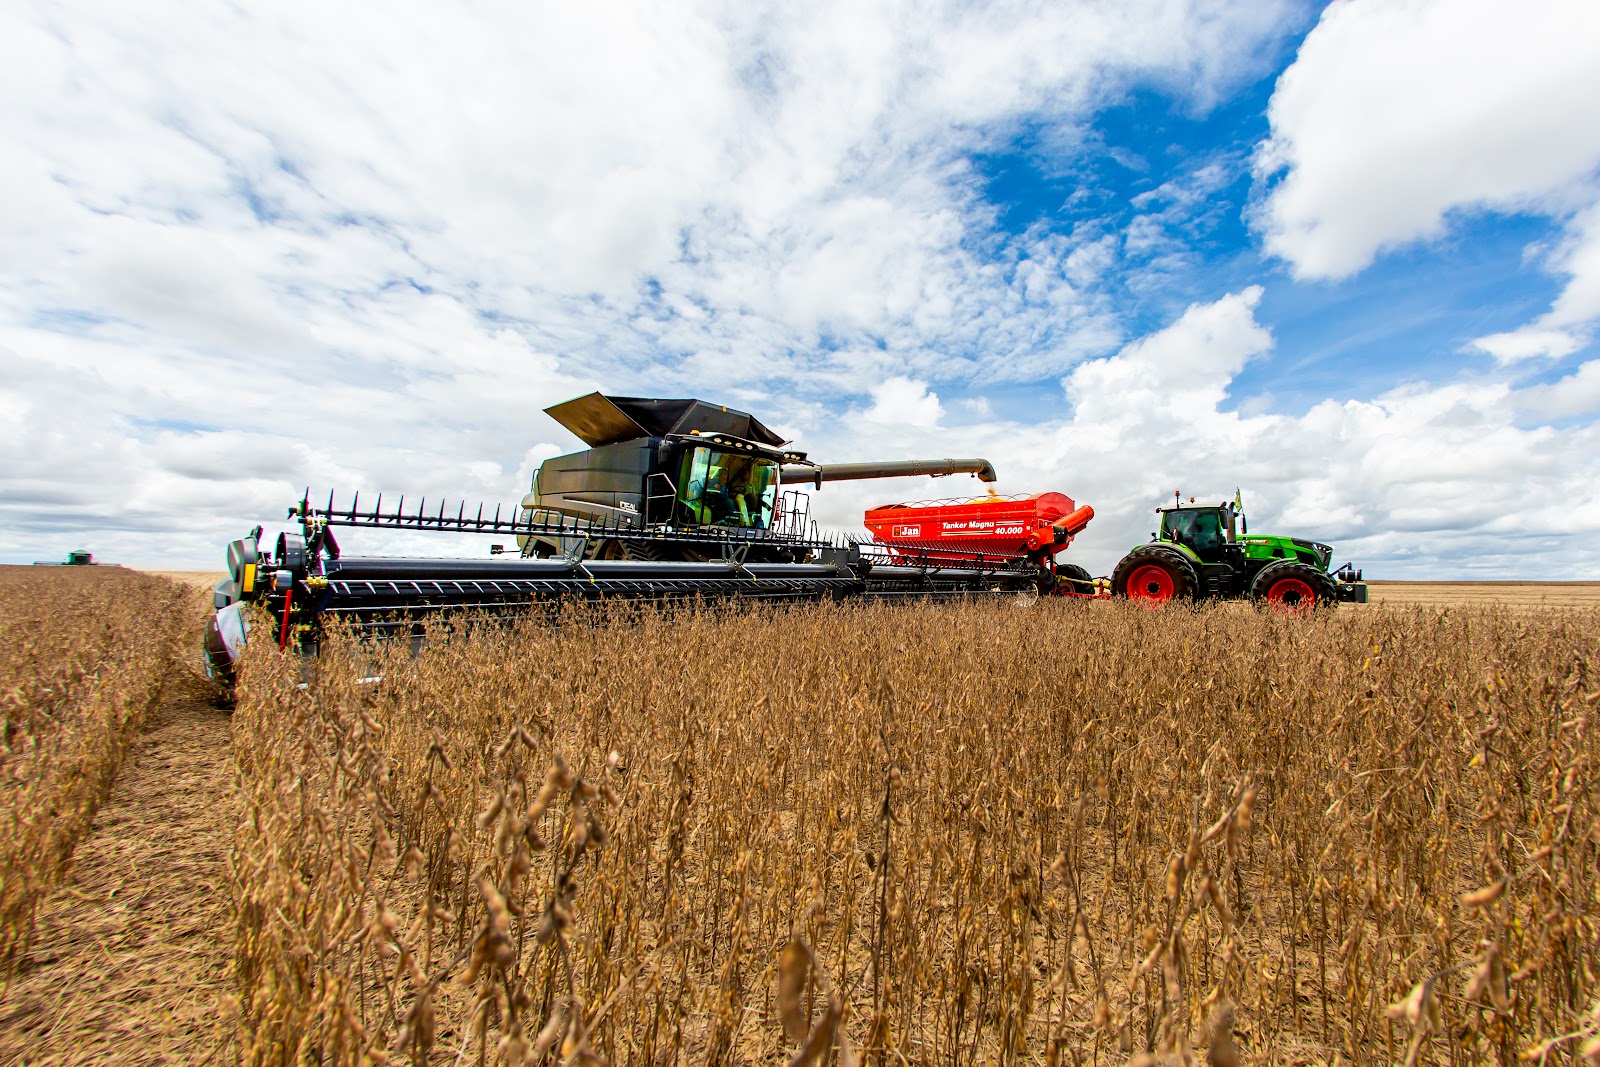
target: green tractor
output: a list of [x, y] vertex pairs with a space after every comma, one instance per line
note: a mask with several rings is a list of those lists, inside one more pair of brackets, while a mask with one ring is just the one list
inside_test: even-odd
[[1156, 508], [1161, 518], [1160, 528], [1149, 543], [1134, 548], [1116, 565], [1111, 578], [1111, 594], [1153, 606], [1173, 600], [1208, 598], [1248, 598], [1282, 612], [1299, 613], [1340, 602], [1367, 603], [1368, 591], [1360, 572], [1347, 563], [1336, 571], [1329, 570], [1333, 549], [1325, 544], [1281, 535], [1251, 535], [1237, 494], [1233, 502], [1195, 504], [1193, 496], [1186, 505], [1177, 492], [1173, 506]]

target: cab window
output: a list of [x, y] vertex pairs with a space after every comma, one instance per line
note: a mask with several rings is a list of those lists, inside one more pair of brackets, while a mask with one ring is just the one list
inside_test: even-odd
[[766, 529], [770, 524], [776, 503], [778, 488], [777, 467], [774, 462], [759, 457], [718, 451], [697, 446], [686, 455], [680, 470], [678, 498], [680, 521], [686, 525], [716, 525]]
[[1183, 544], [1196, 551], [1220, 547], [1227, 539], [1221, 515], [1216, 509], [1173, 510], [1164, 514], [1164, 531], [1168, 540]]

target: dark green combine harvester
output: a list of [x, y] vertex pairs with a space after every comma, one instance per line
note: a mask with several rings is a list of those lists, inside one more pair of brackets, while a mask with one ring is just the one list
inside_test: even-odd
[[1368, 589], [1350, 563], [1330, 573], [1333, 550], [1329, 545], [1294, 537], [1263, 534], [1251, 535], [1237, 495], [1233, 502], [1184, 504], [1178, 492], [1172, 507], [1156, 508], [1162, 523], [1150, 542], [1133, 548], [1116, 566], [1111, 579], [1112, 594], [1154, 605], [1174, 600], [1208, 598], [1249, 598], [1282, 611], [1299, 612], [1340, 602], [1367, 603]]
[[91, 552], [85, 549], [75, 549], [68, 552], [64, 563], [60, 561], [35, 561], [35, 566], [101, 566], [95, 560]]
[[[247, 639], [252, 605], [280, 647], [314, 652], [324, 623], [338, 621], [372, 636], [418, 637], [430, 619], [464, 614], [476, 619], [503, 619], [566, 601], [716, 599], [811, 601], [851, 597], [936, 598], [1053, 589], [1053, 561], [1039, 554], [904, 548], [818, 530], [801, 487], [820, 488], [825, 482], [965, 473], [994, 482], [994, 467], [981, 457], [818, 465], [748, 413], [699, 400], [620, 397], [592, 393], [546, 410], [590, 447], [544, 462], [519, 507], [507, 511], [417, 502], [329, 498], [320, 506], [307, 494], [287, 515], [300, 529], [263, 543], [261, 526], [228, 547], [228, 577], [217, 585], [205, 651], [209, 671], [227, 680]], [[485, 559], [345, 555], [334, 530], [362, 529], [392, 533], [482, 534], [502, 539]], [[521, 551], [514, 558], [506, 550], [513, 539]]]

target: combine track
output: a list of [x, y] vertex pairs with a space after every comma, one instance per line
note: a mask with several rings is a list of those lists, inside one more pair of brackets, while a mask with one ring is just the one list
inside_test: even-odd
[[231, 1021], [225, 1008], [232, 926], [226, 876], [231, 784], [229, 715], [207, 702], [205, 689], [180, 664], [149, 727], [128, 752], [109, 801], [98, 813], [92, 833], [77, 845], [72, 875], [41, 906], [34, 943], [8, 990], [0, 996], [0, 1064], [53, 1065], [104, 1063], [149, 1064], [226, 1064], [235, 1059], [230, 1045]]

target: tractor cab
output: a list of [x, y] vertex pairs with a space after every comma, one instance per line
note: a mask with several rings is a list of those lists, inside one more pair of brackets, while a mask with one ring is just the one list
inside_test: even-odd
[[1244, 555], [1239, 536], [1243, 515], [1234, 503], [1196, 504], [1191, 499], [1190, 505], [1157, 509], [1162, 516], [1160, 530], [1157, 540], [1185, 546], [1204, 563], [1237, 565]]

